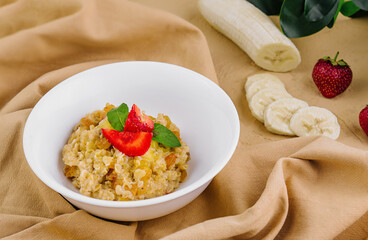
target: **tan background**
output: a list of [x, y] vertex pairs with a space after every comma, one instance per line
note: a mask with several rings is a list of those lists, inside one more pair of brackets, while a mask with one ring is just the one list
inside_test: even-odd
[[[368, 102], [367, 58], [368, 18], [352, 19], [340, 17], [333, 29], [326, 29], [312, 36], [293, 40], [302, 55], [302, 63], [298, 68], [288, 73], [277, 74], [283, 81], [291, 94], [313, 105], [327, 108], [337, 115], [342, 130], [339, 139], [335, 141], [325, 138], [297, 138], [280, 136], [269, 133], [264, 126], [252, 117], [246, 101], [243, 87], [247, 76], [263, 71], [253, 64], [244, 52], [228, 39], [210, 27], [200, 14], [195, 0], [139, 0], [137, 4], [123, 0], [93, 1], [0, 0], [0, 149], [0, 237], [7, 239], [109, 239], [158, 239], [166, 236], [170, 239], [361, 239], [368, 237], [368, 138], [359, 126], [358, 113]], [[25, 121], [32, 108], [45, 93], [62, 80], [78, 72], [102, 64], [127, 60], [152, 60], [172, 63], [183, 66], [203, 74], [219, 84], [230, 96], [238, 111], [241, 124], [241, 134], [238, 146], [231, 160], [200, 197], [184, 208], [170, 215], [154, 220], [136, 223], [116, 223], [96, 218], [82, 211], [77, 211], [58, 194], [45, 186], [31, 171], [23, 155], [22, 142], [22, 133]], [[311, 71], [317, 59], [326, 55], [332, 56], [337, 52], [353, 67], [353, 82], [347, 91], [333, 99], [326, 99], [319, 93], [311, 78]]]
[[[327, 108], [335, 113], [339, 118], [342, 129], [339, 141], [361, 148], [368, 149], [367, 138], [359, 126], [358, 117], [359, 112], [368, 102], [368, 88], [367, 67], [365, 63], [368, 59], [368, 25], [367, 18], [351, 19], [343, 17], [340, 13], [338, 21], [332, 29], [326, 28], [314, 35], [308, 37], [293, 39], [293, 41], [301, 53], [302, 61], [299, 67], [289, 73], [281, 73], [277, 74], [284, 82], [288, 91], [294, 96], [306, 101], [311, 105]], [[262, 71], [235, 44], [211, 27], [201, 15], [198, 9], [196, 0], [186, 1], [178, 1], [162, 0], [158, 1], [142, 0], [135, 0], [146, 5], [171, 12], [185, 19], [196, 26], [203, 32], [207, 39], [220, 86], [229, 94], [238, 110], [241, 120], [246, 120], [246, 124], [241, 125], [242, 136], [251, 134], [251, 137], [242, 138], [249, 144], [261, 143], [267, 140], [273, 141], [285, 138], [267, 132], [262, 124], [255, 119], [251, 117], [244, 94], [243, 86], [247, 76]], [[337, 51], [341, 52], [339, 57], [344, 59], [352, 66], [354, 80], [345, 93], [333, 99], [326, 99], [319, 93], [311, 77], [312, 68], [319, 58], [326, 56], [334, 57]], [[271, 18], [278, 24], [278, 17]]]

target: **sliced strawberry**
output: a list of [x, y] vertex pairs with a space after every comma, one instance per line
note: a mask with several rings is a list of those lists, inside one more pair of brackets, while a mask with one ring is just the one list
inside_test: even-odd
[[141, 113], [140, 109], [134, 104], [133, 104], [132, 108], [128, 115], [127, 119], [125, 123], [124, 131], [133, 132], [141, 132], [139, 131], [146, 132], [150, 132], [152, 131], [154, 127], [154, 123], [152, 119], [151, 119], [146, 115]]
[[105, 138], [117, 149], [128, 156], [140, 156], [146, 153], [150, 146], [153, 135], [153, 133], [149, 132], [130, 132], [122, 131], [122, 132], [111, 129], [102, 129], [102, 132]]

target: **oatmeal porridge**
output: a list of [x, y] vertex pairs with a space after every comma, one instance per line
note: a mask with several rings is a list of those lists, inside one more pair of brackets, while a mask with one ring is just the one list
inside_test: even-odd
[[108, 103], [103, 110], [97, 110], [87, 115], [75, 126], [71, 135], [67, 143], [62, 150], [62, 160], [65, 164], [64, 171], [65, 176], [71, 180], [73, 185], [84, 195], [105, 200], [124, 201], [148, 199], [171, 193], [186, 179], [188, 165], [187, 163], [190, 159], [189, 147], [186, 144], [180, 137], [180, 129], [172, 122], [169, 117], [163, 114], [158, 114], [156, 118], [150, 117], [155, 124], [161, 124], [172, 132], [180, 142], [180, 147], [168, 147], [161, 143], [152, 139], [148, 149], [142, 156], [129, 156], [115, 148], [102, 132], [102, 129], [113, 129], [107, 118], [107, 113], [116, 107]]

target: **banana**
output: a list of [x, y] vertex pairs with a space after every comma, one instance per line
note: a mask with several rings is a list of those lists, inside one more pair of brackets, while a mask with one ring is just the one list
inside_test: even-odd
[[296, 47], [276, 26], [269, 17], [252, 4], [245, 0], [199, 0], [199, 10], [204, 17], [213, 27], [236, 43], [258, 66], [269, 71], [282, 72], [287, 72], [297, 67], [301, 61], [300, 53]]
[[255, 94], [253, 96], [250, 100], [249, 105], [252, 115], [258, 120], [263, 123], [264, 121], [264, 111], [267, 106], [271, 103], [279, 99], [284, 98], [290, 98], [292, 97], [287, 91], [283, 89], [271, 88], [266, 88], [261, 90]]
[[293, 132], [298, 136], [324, 135], [333, 139], [338, 139], [340, 132], [340, 126], [336, 117], [333, 113], [326, 109], [318, 107], [312, 106], [310, 107], [302, 108], [297, 111], [292, 117], [290, 121], [290, 127]]
[[294, 98], [283, 98], [273, 102], [266, 107], [264, 114], [264, 122], [265, 126], [270, 132], [282, 135], [288, 135], [292, 136], [296, 134], [290, 129], [290, 120], [295, 112], [302, 108], [308, 107], [308, 104], [304, 101]]
[[265, 73], [249, 76], [244, 86], [250, 110], [253, 116], [258, 120], [263, 123], [270, 132], [283, 135], [294, 136], [324, 135], [333, 139], [337, 139], [340, 134], [340, 126], [336, 117], [333, 113], [326, 109], [314, 106], [310, 107], [306, 102], [292, 97], [286, 90], [284, 85], [276, 75]]
[[246, 91], [246, 97], [248, 101], [249, 102], [253, 95], [257, 93], [259, 91], [266, 88], [274, 88], [284, 90], [286, 91], [284, 84], [281, 82], [274, 81], [266, 79], [261, 79], [251, 84]]
[[245, 89], [247, 92], [248, 87], [255, 82], [260, 80], [267, 79], [267, 80], [277, 82], [283, 85], [284, 85], [280, 79], [276, 76], [272, 74], [266, 73], [258, 73], [260, 74], [255, 74], [248, 77], [247, 80], [245, 84]]

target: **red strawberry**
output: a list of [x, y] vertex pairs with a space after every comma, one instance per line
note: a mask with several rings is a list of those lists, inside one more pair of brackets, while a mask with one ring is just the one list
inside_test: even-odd
[[359, 115], [359, 122], [361, 127], [368, 137], [368, 105], [363, 109], [362, 109]]
[[102, 132], [105, 138], [117, 149], [128, 156], [140, 156], [146, 153], [150, 146], [153, 135], [153, 133], [149, 132], [128, 132], [122, 131], [122, 132], [111, 129], [102, 129]]
[[324, 97], [328, 98], [332, 98], [340, 94], [346, 90], [350, 84], [352, 80], [352, 72], [349, 65], [343, 60], [336, 61], [339, 52], [338, 51], [334, 59], [329, 58], [331, 57], [326, 57], [319, 59], [315, 66], [313, 70], [312, 77], [317, 87]]
[[152, 131], [154, 127], [154, 123], [152, 119], [151, 119], [146, 115], [141, 113], [140, 109], [134, 104], [133, 104], [132, 108], [128, 115], [127, 119], [125, 123], [124, 131], [133, 132], [140, 132], [138, 131], [146, 132], [150, 132]]

